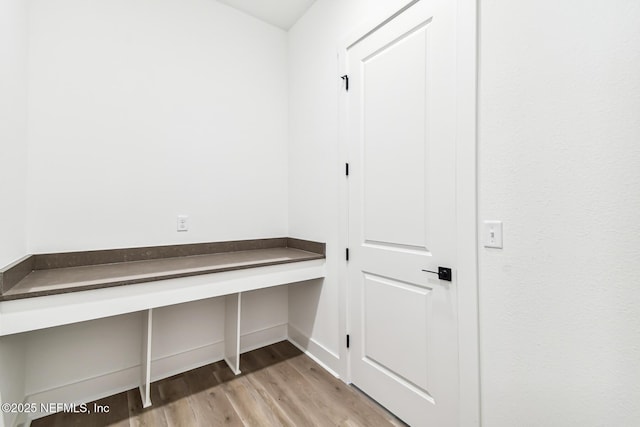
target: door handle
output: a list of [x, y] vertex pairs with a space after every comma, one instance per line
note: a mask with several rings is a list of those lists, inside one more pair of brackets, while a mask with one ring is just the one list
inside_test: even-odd
[[452, 269], [450, 268], [442, 267], [438, 267], [438, 271], [425, 270], [425, 269], [421, 270], [424, 272], [433, 273], [438, 275], [439, 280], [442, 280], [451, 282], [452, 280]]

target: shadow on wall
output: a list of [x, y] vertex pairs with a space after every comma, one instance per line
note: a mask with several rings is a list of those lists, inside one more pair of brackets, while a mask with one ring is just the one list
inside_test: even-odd
[[290, 339], [306, 350], [309, 346], [314, 330], [314, 326], [316, 321], [318, 308], [324, 282], [324, 279], [315, 279], [289, 285], [289, 335]]

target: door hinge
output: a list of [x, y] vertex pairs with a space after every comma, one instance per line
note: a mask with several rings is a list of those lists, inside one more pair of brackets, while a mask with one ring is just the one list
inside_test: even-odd
[[349, 261], [349, 248], [346, 248], [345, 255], [346, 261]]
[[349, 163], [345, 163], [345, 175], [348, 176], [349, 176]]
[[350, 336], [348, 333], [346, 336], [346, 347], [349, 348], [350, 348]]
[[348, 93], [349, 89], [349, 78], [347, 74], [344, 75], [340, 77], [345, 83], [345, 89]]

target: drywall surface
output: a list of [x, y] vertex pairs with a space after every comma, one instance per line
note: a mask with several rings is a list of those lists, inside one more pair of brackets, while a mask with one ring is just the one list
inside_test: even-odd
[[18, 335], [6, 336], [0, 338], [0, 369], [2, 373], [0, 376], [0, 404], [5, 405], [9, 404], [9, 411], [4, 406], [0, 416], [0, 427], [7, 427], [15, 425], [23, 415], [17, 409], [12, 407], [12, 404], [21, 404], [23, 401], [25, 386], [24, 376], [25, 374], [25, 342], [22, 336]]
[[504, 250], [480, 249], [480, 311], [482, 418], [484, 426], [640, 426], [640, 249], [640, 4], [636, 1], [582, 2], [482, 0], [480, 4], [479, 177], [480, 220], [504, 220]]
[[3, 0], [0, 4], [0, 198], [1, 202], [0, 217], [0, 268], [14, 261], [26, 253], [26, 205], [27, 159], [26, 123], [27, 115], [27, 52], [28, 48], [27, 11], [27, 2], [20, 0]]
[[[286, 32], [211, 0], [32, 0], [29, 8], [28, 251], [36, 253], [287, 236], [287, 55]], [[62, 402], [85, 401], [136, 386], [139, 381], [141, 318], [137, 313], [25, 334], [26, 358], [25, 395], [34, 402]], [[213, 299], [154, 310], [152, 377], [159, 378], [222, 358], [224, 301]], [[288, 288], [281, 287], [243, 295], [242, 342], [245, 347], [263, 345], [286, 338]], [[176, 218], [180, 214], [189, 215], [189, 232], [176, 232]]]
[[347, 159], [341, 158], [338, 137], [339, 116], [338, 109], [341, 84], [339, 73], [338, 50], [348, 38], [381, 10], [402, 6], [407, 1], [358, 1], [318, 0], [291, 29], [288, 36], [289, 60], [289, 229], [291, 236], [327, 242], [327, 275], [324, 281], [311, 286], [290, 287], [289, 302], [290, 313], [289, 324], [311, 341], [311, 346], [319, 350], [314, 354], [332, 368], [339, 369], [336, 361], [343, 339], [339, 329], [339, 269], [344, 260], [344, 247], [339, 247], [340, 209], [345, 209], [340, 203], [339, 183], [344, 179], [344, 163]]
[[[133, 313], [124, 315], [78, 323], [35, 331], [23, 334], [26, 345], [26, 360], [25, 391], [27, 396], [101, 377], [133, 367], [137, 367], [141, 363], [142, 323], [142, 313]], [[64, 395], [54, 402], [80, 402], [97, 394], [103, 390], [94, 390], [86, 396], [74, 396], [73, 400]], [[179, 342], [177, 348], [182, 349]], [[139, 368], [137, 372], [139, 378]]]
[[[287, 235], [287, 99], [286, 32], [211, 0], [101, 0], [89, 2], [78, 0], [34, 0], [30, 3], [29, 100], [29, 120], [28, 249], [35, 253], [281, 236]], [[176, 221], [179, 214], [189, 215], [189, 232], [177, 232]]]
[[[0, 356], [6, 353], [5, 359], [21, 350], [24, 370], [18, 370], [19, 365], [15, 365], [17, 374], [7, 378], [15, 383], [15, 390], [10, 387], [12, 399], [21, 402], [26, 396], [29, 402], [43, 403], [54, 402], [85, 402], [139, 387], [142, 340], [142, 318], [146, 311], [83, 322], [16, 335], [24, 345], [19, 346], [4, 336], [0, 342]], [[224, 352], [224, 297], [220, 297], [153, 309], [152, 350], [152, 377], [153, 381], [222, 359]], [[246, 351], [286, 339], [287, 327], [287, 286], [242, 293], [241, 348]]]

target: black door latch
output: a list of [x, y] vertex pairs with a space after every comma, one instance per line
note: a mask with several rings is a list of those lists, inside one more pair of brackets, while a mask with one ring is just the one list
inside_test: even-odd
[[438, 267], [438, 271], [432, 271], [423, 269], [422, 271], [437, 274], [440, 281], [441, 280], [452, 282], [452, 269], [450, 268], [442, 267]]

